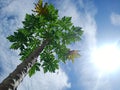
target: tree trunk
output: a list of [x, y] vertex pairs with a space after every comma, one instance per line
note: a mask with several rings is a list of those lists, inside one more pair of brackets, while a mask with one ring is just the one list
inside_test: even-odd
[[0, 85], [0, 90], [17, 90], [18, 85], [21, 83], [24, 78], [28, 73], [28, 72], [31, 68], [36, 62], [39, 55], [47, 44], [48, 44], [48, 40], [44, 40], [46, 41], [42, 41], [44, 42], [40, 45], [42, 46], [40, 46], [33, 51], [33, 53], [31, 53], [31, 55], [27, 58], [20, 64], [19, 64], [15, 70], [10, 74], [9, 75], [6, 79], [4, 79]]

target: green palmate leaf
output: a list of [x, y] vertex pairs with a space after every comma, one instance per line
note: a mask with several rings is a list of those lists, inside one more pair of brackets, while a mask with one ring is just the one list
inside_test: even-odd
[[44, 73], [45, 73], [49, 71], [50, 72], [55, 72], [56, 69], [59, 69], [58, 61], [59, 62], [58, 60], [51, 60], [48, 62], [44, 62], [42, 66], [43, 66]]
[[20, 54], [18, 55], [21, 55], [20, 61], [21, 59], [22, 61], [26, 59], [32, 52], [32, 49], [28, 48], [23, 50], [22, 50]]
[[40, 63], [36, 62], [29, 71], [29, 75], [30, 77], [35, 74], [36, 71], [40, 71], [40, 67], [39, 69], [40, 65]]
[[55, 72], [55, 70], [59, 68], [58, 63], [60, 62], [57, 60], [55, 60], [54, 53], [50, 50], [52, 50], [52, 47], [51, 46], [47, 46], [44, 51], [39, 55], [41, 56], [40, 59], [42, 63], [43, 61], [42, 65], [44, 72], [45, 73], [49, 71], [50, 72]]
[[19, 49], [17, 48], [21, 47], [20, 43], [13, 43], [10, 48], [13, 49]]
[[17, 40], [14, 35], [10, 35], [12, 36], [8, 36], [7, 38], [10, 42], [14, 42], [17, 41]]
[[30, 77], [35, 74], [36, 68], [34, 65], [29, 71], [29, 75]]

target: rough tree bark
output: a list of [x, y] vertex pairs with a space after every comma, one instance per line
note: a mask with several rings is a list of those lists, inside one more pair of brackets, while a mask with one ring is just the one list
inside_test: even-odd
[[47, 44], [48, 44], [48, 40], [44, 40], [46, 41], [42, 41], [44, 42], [40, 45], [42, 46], [40, 46], [33, 51], [33, 53], [31, 53], [31, 54], [27, 59], [26, 57], [26, 61], [25, 59], [21, 64], [19, 64], [15, 70], [10, 74], [9, 75], [6, 79], [4, 79], [0, 85], [0, 90], [17, 90], [18, 85], [21, 83], [24, 78], [28, 73], [28, 72], [31, 68], [36, 62], [39, 55]]

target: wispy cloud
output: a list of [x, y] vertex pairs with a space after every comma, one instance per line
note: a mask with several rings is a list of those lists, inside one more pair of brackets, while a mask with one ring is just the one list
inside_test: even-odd
[[112, 13], [110, 17], [111, 21], [112, 24], [117, 26], [120, 25], [120, 14], [116, 13]]
[[[9, 73], [13, 71], [20, 62], [19, 59], [19, 55], [18, 57], [17, 51], [10, 50], [9, 47], [10, 43], [7, 41], [6, 37], [11, 34], [18, 28], [22, 26], [22, 23], [21, 23], [24, 19], [26, 13], [31, 13], [31, 9], [33, 9], [34, 5], [34, 3], [33, 5], [34, 0], [25, 0], [23, 1], [19, 0], [15, 0], [11, 2], [10, 0], [2, 0], [0, 1], [0, 5], [2, 4], [2, 6], [0, 6], [0, 39], [0, 58], [0, 82], [7, 76], [8, 76]], [[31, 78], [28, 77], [28, 75], [18, 88], [18, 90], [41, 90], [63, 90], [70, 87], [71, 86], [69, 82], [68, 83], [68, 78], [65, 72], [61, 69], [60, 69], [58, 74], [54, 73], [54, 74], [49, 73], [45, 74], [44, 75], [43, 71], [36, 73], [36, 75]]]
[[[61, 16], [71, 16], [74, 24], [75, 25], [79, 26], [83, 28], [84, 32], [82, 39], [83, 40], [79, 42], [74, 45], [71, 46], [72, 49], [80, 49], [81, 51], [80, 53], [82, 54], [80, 58], [81, 59], [76, 59], [75, 63], [72, 65], [74, 65], [74, 69], [71, 69], [76, 71], [71, 71], [78, 77], [75, 77], [76, 79], [77, 78], [76, 82], [74, 82], [76, 87], [77, 86], [79, 89], [83, 88], [85, 90], [111, 90], [110, 87], [111, 86], [107, 83], [109, 82], [107, 78], [106, 80], [105, 77], [100, 76], [100, 73], [98, 72], [97, 71], [92, 64], [90, 58], [91, 52], [96, 46], [96, 35], [97, 27], [95, 19], [95, 16], [97, 12], [97, 8], [94, 6], [94, 2], [93, 1], [85, 0], [65, 0], [64, 2], [61, 0], [57, 3], [58, 5], [57, 9], [58, 8], [60, 12], [59, 12]], [[71, 67], [71, 66], [68, 65], [69, 71]], [[71, 78], [75, 79], [74, 78], [74, 77], [70, 77]], [[72, 84], [71, 86], [73, 86]]]

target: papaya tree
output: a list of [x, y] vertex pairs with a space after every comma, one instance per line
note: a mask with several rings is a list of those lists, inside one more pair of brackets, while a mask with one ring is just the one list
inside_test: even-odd
[[78, 57], [78, 51], [76, 50], [72, 50], [67, 46], [69, 45], [76, 42], [81, 40], [81, 36], [83, 32], [81, 28], [81, 27], [74, 26], [72, 22], [71, 21], [71, 17], [67, 17], [65, 16], [61, 18], [60, 18], [58, 14], [58, 10], [52, 5], [47, 3], [43, 4], [42, 0], [39, 0], [37, 4], [35, 4], [35, 9], [32, 14], [26, 14], [25, 19], [22, 23], [23, 23], [23, 27], [18, 29], [14, 34], [7, 37], [8, 40], [12, 43], [10, 47], [10, 48], [15, 50], [19, 50], [20, 60], [23, 62], [17, 66], [15, 70], [11, 73], [9, 75], [6, 79], [4, 79], [0, 85], [0, 90], [16, 90], [18, 86], [22, 81], [27, 74], [31, 77], [36, 71], [40, 71], [40, 69], [43, 69], [44, 73], [49, 72], [55, 72], [57, 68], [58, 70], [59, 68], [59, 62], [64, 62], [64, 63], [68, 60], [75, 58], [76, 54]]

